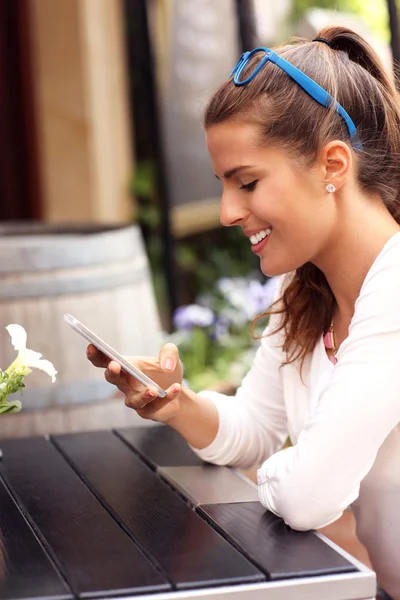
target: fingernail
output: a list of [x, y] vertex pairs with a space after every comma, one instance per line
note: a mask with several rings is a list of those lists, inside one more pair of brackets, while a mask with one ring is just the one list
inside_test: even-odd
[[164, 361], [164, 365], [163, 365], [166, 370], [173, 370], [174, 368], [174, 362], [172, 358], [168, 358]]
[[180, 389], [180, 388], [178, 385], [174, 385], [172, 388], [172, 392], [175, 393], [177, 393]]
[[151, 390], [146, 390], [146, 391], [145, 395], [149, 398], [154, 398], [155, 396]]

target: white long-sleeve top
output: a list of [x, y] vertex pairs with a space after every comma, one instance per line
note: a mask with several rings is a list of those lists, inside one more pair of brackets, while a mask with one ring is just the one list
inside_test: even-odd
[[[281, 347], [282, 333], [263, 337], [252, 367], [233, 398], [212, 392], [201, 392], [215, 402], [219, 415], [219, 428], [216, 438], [209, 446], [201, 450], [194, 449], [201, 458], [212, 463], [246, 468], [263, 463], [257, 474], [260, 502], [294, 529], [305, 530], [320, 528], [338, 519], [349, 505], [354, 511], [359, 539], [366, 547], [380, 583], [395, 600], [400, 599], [400, 232], [389, 240], [369, 270], [358, 297], [348, 336], [337, 353], [338, 364], [333, 365], [326, 354], [322, 334], [312, 354], [306, 359], [301, 380], [298, 362], [281, 367], [284, 357]], [[281, 446], [289, 433], [293, 446], [282, 450]], [[279, 317], [273, 316], [267, 329], [273, 331]]]

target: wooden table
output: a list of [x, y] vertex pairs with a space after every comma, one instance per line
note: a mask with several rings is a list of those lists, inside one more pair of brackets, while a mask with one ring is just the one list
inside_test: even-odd
[[375, 596], [375, 574], [318, 533], [294, 531], [258, 503], [257, 486], [234, 470], [204, 464], [175, 432], [164, 426], [154, 426], [19, 439], [2, 440], [3, 457], [0, 463], [0, 524], [2, 547], [0, 599], [71, 599], [128, 598], [156, 600], [203, 598], [215, 600], [367, 600]]

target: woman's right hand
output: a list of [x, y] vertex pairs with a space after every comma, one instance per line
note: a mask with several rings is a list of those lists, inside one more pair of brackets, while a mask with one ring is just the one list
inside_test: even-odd
[[179, 399], [181, 391], [182, 377], [182, 368], [177, 347], [173, 344], [167, 343], [162, 348], [158, 359], [150, 357], [126, 357], [128, 361], [141, 370], [167, 392], [166, 397], [160, 398], [157, 394], [157, 389], [151, 386], [145, 387], [130, 375], [124, 372], [118, 363], [108, 358], [91, 344], [87, 347], [87, 357], [95, 367], [105, 368], [105, 376], [106, 380], [117, 387], [125, 396], [125, 405], [132, 408], [143, 418], [166, 423], [172, 418], [176, 417], [179, 411]]

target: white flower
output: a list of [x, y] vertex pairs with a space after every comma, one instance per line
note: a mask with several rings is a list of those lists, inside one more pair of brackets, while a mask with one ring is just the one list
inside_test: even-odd
[[181, 306], [176, 309], [174, 316], [174, 326], [179, 329], [185, 329], [190, 330], [195, 326], [203, 328], [210, 327], [214, 320], [214, 314], [211, 309], [195, 304]]
[[247, 289], [249, 284], [249, 280], [243, 277], [232, 277], [234, 278], [223, 277], [217, 281], [217, 288], [224, 297], [227, 302], [234, 308], [240, 311], [245, 311], [247, 300]]
[[42, 354], [34, 351], [26, 347], [27, 339], [27, 334], [25, 330], [21, 325], [15, 324], [9, 324], [6, 328], [11, 337], [11, 341], [15, 349], [18, 353], [17, 357], [14, 361], [8, 368], [6, 372], [10, 374], [12, 372], [25, 376], [29, 374], [32, 368], [36, 368], [45, 372], [51, 377], [53, 383], [55, 382], [57, 372], [54, 366], [50, 361], [42, 359]]

